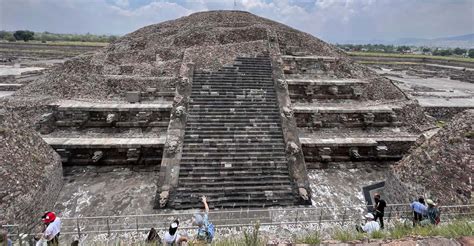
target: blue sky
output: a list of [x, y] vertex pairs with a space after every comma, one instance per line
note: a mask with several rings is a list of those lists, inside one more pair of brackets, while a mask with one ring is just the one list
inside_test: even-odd
[[[431, 38], [451, 36], [474, 33], [474, 0], [272, 0], [236, 0], [238, 10], [243, 10], [278, 21], [331, 42], [343, 42], [349, 40], [388, 40], [408, 37], [425, 38]], [[0, 0], [0, 30], [7, 30], [27, 29], [37, 31], [44, 31], [64, 33], [125, 34], [144, 26], [188, 15], [194, 12], [221, 9], [234, 9], [234, 0], [180, 0], [176, 1], [166, 0]]]

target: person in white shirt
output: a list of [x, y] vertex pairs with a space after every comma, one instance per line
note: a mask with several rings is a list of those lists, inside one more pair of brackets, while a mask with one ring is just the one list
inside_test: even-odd
[[366, 221], [365, 225], [356, 227], [357, 231], [362, 232], [368, 233], [369, 234], [375, 231], [379, 231], [380, 229], [380, 224], [375, 221], [374, 220], [374, 215], [370, 213], [369, 213], [364, 216], [366, 220]]
[[186, 242], [188, 241], [187, 237], [183, 236], [180, 235], [177, 231], [179, 225], [179, 221], [177, 220], [175, 220], [175, 221], [171, 223], [169, 228], [168, 232], [165, 233], [164, 237], [164, 241], [165, 245], [174, 246], [181, 245], [182, 242]]
[[45, 229], [42, 236], [42, 239], [46, 240], [48, 246], [50, 245], [55, 246], [59, 245], [59, 236], [61, 228], [61, 222], [60, 218], [56, 216], [57, 215], [53, 212], [47, 212], [43, 215], [42, 220], [45, 225]]

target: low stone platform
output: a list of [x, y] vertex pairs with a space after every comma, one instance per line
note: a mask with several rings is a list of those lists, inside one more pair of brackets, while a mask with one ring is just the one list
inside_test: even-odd
[[157, 138], [54, 138], [42, 137], [46, 142], [53, 147], [60, 156], [64, 165], [95, 165], [99, 166], [116, 165], [136, 166], [139, 165], [153, 165], [159, 168], [163, 152], [165, 141], [165, 136]]
[[93, 102], [75, 101], [71, 101], [61, 101], [51, 105], [53, 106], [57, 106], [57, 110], [62, 111], [95, 111], [99, 112], [108, 111], [170, 111], [172, 107], [172, 102], [168, 101], [164, 101], [152, 103], [107, 103]]
[[361, 85], [366, 84], [369, 82], [363, 80], [355, 79], [309, 79], [297, 78], [294, 78], [290, 79], [285, 79], [289, 86], [290, 85], [336, 85], [340, 86], [345, 85], [349, 86], [350, 85]]
[[322, 137], [317, 134], [307, 134], [299, 138], [302, 145], [306, 163], [308, 168], [325, 168], [331, 165], [332, 162], [339, 162], [350, 161], [354, 162], [371, 161], [395, 161], [401, 159], [417, 139], [417, 137], [412, 135], [397, 135], [362, 137], [364, 136], [352, 137], [329, 137], [331, 136]]
[[57, 128], [82, 128], [107, 127], [130, 128], [160, 128], [165, 129], [168, 127], [172, 106], [172, 102], [168, 101], [158, 101], [151, 103], [109, 103], [95, 102], [73, 101], [65, 100], [67, 101], [60, 101], [50, 105], [52, 108], [52, 113], [44, 114], [38, 126], [39, 131], [43, 134], [48, 134], [52, 132]]
[[19, 89], [25, 85], [22, 84], [14, 84], [4, 83], [0, 83], [0, 91], [15, 91]]
[[295, 102], [311, 102], [317, 100], [326, 100], [359, 99], [362, 95], [368, 83], [367, 81], [355, 79], [324, 79], [316, 78], [312, 79], [304, 78], [297, 78], [291, 77], [283, 81], [288, 85], [288, 90], [290, 94], [290, 98]]
[[44, 137], [43, 139], [50, 145], [54, 148], [85, 148], [83, 149], [92, 148], [126, 148], [149, 147], [158, 147], [163, 146], [166, 140], [164, 136], [157, 138], [52, 138]]
[[293, 109], [297, 122], [297, 126], [303, 128], [309, 128], [315, 130], [322, 128], [335, 127], [348, 127], [352, 128], [357, 127], [375, 127], [398, 126], [402, 124], [398, 119], [396, 111], [400, 109], [400, 107], [393, 105], [372, 105], [370, 106], [363, 103], [358, 103], [348, 104], [342, 103], [336, 104], [309, 103], [305, 104], [294, 104]]
[[284, 55], [282, 56], [281, 56], [283, 60], [308, 60], [325, 61], [336, 61], [337, 59], [336, 57], [324, 56], [296, 56], [288, 55]]

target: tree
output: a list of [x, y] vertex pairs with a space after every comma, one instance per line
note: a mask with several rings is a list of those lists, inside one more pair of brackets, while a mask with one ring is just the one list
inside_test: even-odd
[[410, 51], [410, 47], [406, 46], [401, 46], [397, 47], [397, 52], [404, 53], [408, 51]]
[[459, 48], [455, 48], [453, 51], [454, 54], [458, 55], [462, 55], [466, 53], [466, 50], [464, 49]]
[[26, 42], [34, 39], [34, 32], [26, 30], [17, 30], [19, 31], [15, 31], [13, 35], [14, 36], [16, 40], [22, 40]]
[[470, 58], [474, 58], [474, 49], [470, 49], [468, 55]]
[[427, 47], [424, 47], [422, 50], [423, 53], [426, 53], [431, 52], [431, 49]]

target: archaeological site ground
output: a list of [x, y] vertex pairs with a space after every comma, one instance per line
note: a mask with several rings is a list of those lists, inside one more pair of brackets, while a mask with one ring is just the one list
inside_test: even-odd
[[267, 234], [289, 239], [299, 230], [328, 229], [334, 221], [343, 226], [352, 226], [372, 203], [372, 195], [379, 191], [389, 204], [395, 204], [387, 218], [398, 216], [409, 209], [407, 204], [421, 195], [435, 199], [440, 206], [461, 205], [455, 212], [472, 216], [473, 131], [474, 101], [474, 62], [442, 63], [435, 61], [353, 57], [313, 36], [265, 18], [241, 11], [210, 11], [144, 27], [122, 37], [106, 46], [73, 47], [0, 43], [0, 224], [9, 226], [12, 233], [34, 231], [44, 210], [54, 210], [63, 219], [63, 238], [83, 237], [93, 241], [115, 233], [130, 239], [132, 232], [146, 233], [151, 226], [165, 230], [171, 219], [179, 218], [185, 228], [190, 227], [192, 214], [202, 208], [200, 196], [207, 196], [214, 222], [222, 234], [231, 235], [238, 233], [236, 227], [261, 223]]

